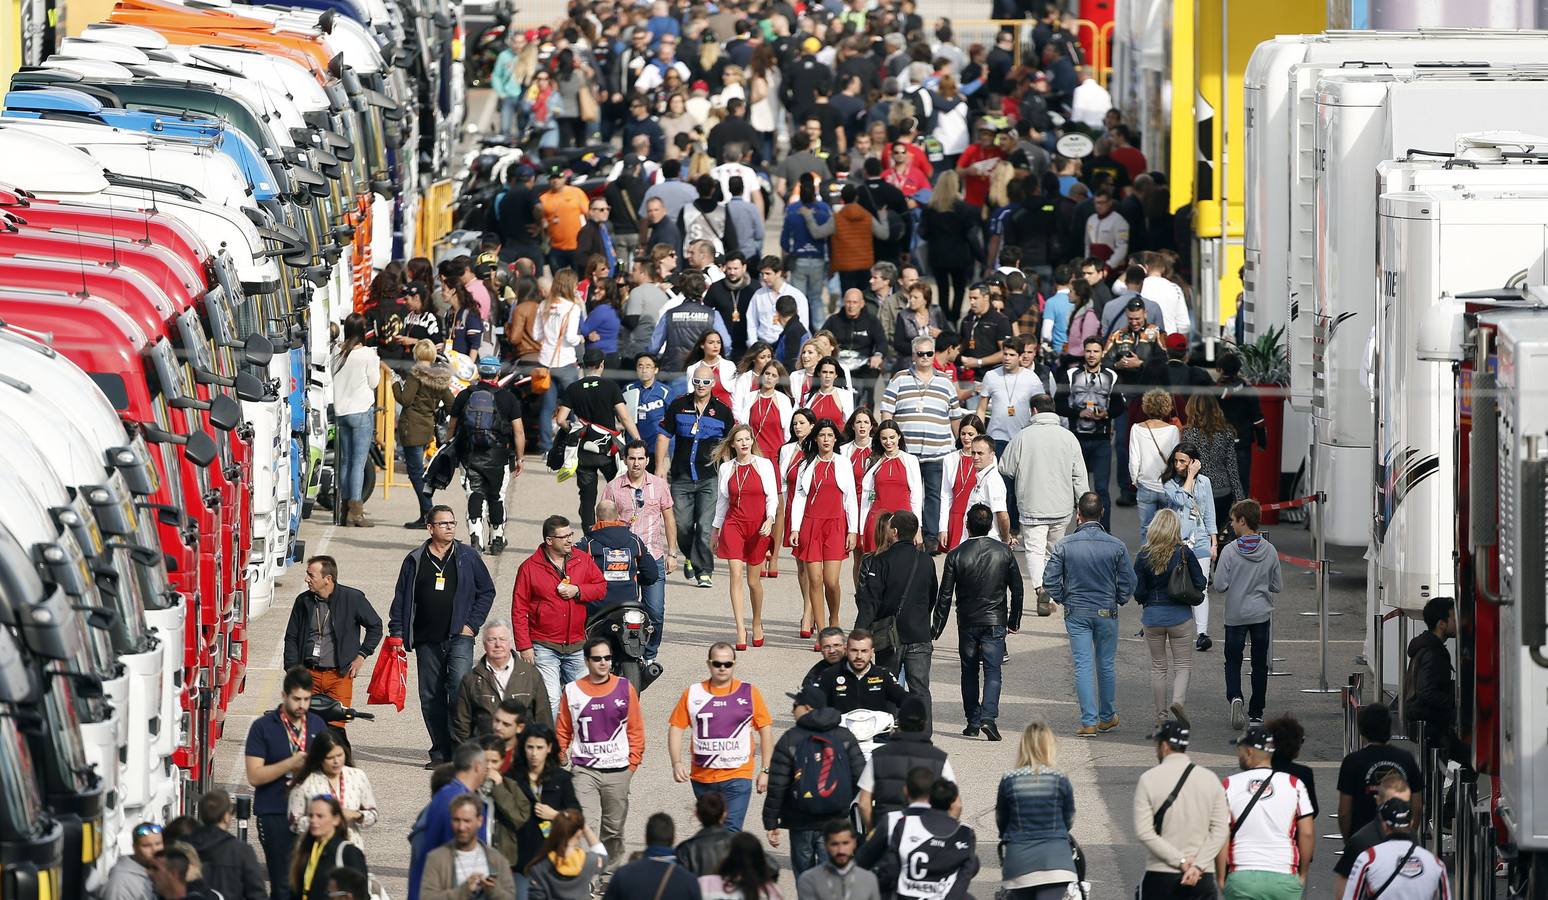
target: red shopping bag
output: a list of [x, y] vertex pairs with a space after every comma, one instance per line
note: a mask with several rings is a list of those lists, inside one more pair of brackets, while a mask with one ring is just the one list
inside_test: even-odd
[[394, 705], [401, 713], [406, 701], [407, 655], [401, 638], [387, 637], [384, 642], [369, 683], [367, 701], [368, 705]]

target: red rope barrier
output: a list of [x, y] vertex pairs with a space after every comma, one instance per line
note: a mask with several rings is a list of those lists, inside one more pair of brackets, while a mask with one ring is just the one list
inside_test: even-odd
[[1281, 510], [1301, 507], [1317, 501], [1319, 496], [1314, 494], [1291, 500], [1267, 504], [1262, 504], [1260, 508], [1265, 511], [1272, 510]]
[[1313, 571], [1318, 569], [1317, 563], [1313, 560], [1294, 556], [1281, 552], [1277, 555], [1281, 562]]

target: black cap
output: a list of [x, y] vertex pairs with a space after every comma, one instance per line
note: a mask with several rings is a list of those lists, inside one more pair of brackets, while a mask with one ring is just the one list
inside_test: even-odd
[[603, 365], [605, 361], [605, 355], [603, 351], [595, 348], [591, 348], [584, 351], [581, 362], [583, 367], [590, 368]]
[[1146, 309], [1143, 299], [1137, 295], [1127, 302], [1123, 308], [1127, 311], [1142, 311]]
[[816, 709], [828, 706], [826, 695], [820, 688], [809, 685], [796, 692], [787, 694], [797, 705], [810, 707]]
[[1181, 751], [1187, 750], [1190, 740], [1191, 728], [1187, 721], [1168, 717], [1148, 738], [1153, 741], [1166, 743], [1176, 750]]
[[1247, 728], [1239, 739], [1235, 742], [1237, 746], [1245, 746], [1262, 751], [1272, 753], [1275, 748], [1275, 740], [1273, 735], [1268, 729], [1261, 725], [1252, 725]]
[[916, 696], [910, 695], [903, 700], [898, 709], [897, 721], [900, 728], [905, 731], [918, 732], [924, 731], [928, 723], [929, 716], [928, 709], [923, 699]]
[[425, 293], [424, 286], [417, 282], [410, 281], [405, 283], [401, 289], [401, 296], [405, 297], [412, 296], [424, 297]]
[[1392, 797], [1381, 804], [1377, 811], [1379, 817], [1391, 830], [1406, 830], [1412, 825], [1412, 808], [1409, 802], [1397, 797]]

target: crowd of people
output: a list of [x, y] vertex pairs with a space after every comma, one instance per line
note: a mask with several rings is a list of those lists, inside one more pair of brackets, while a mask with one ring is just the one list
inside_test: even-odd
[[[194, 821], [142, 827], [110, 883], [110, 897], [364, 898], [375, 893], [368, 862], [378, 800], [342, 729], [309, 711], [314, 692], [351, 705], [353, 677], [377, 650], [413, 655], [432, 778], [410, 837], [409, 898], [778, 898], [776, 850], [788, 854], [800, 898], [965, 897], [985, 852], [967, 823], [948, 752], [933, 741], [932, 654], [955, 612], [965, 737], [1001, 742], [1001, 671], [1026, 612], [1063, 614], [1083, 738], [1118, 729], [1115, 665], [1120, 607], [1135, 600], [1151, 662], [1152, 708], [1143, 716], [1157, 760], [1134, 792], [1134, 833], [1148, 854], [1140, 898], [1298, 898], [1313, 859], [1317, 803], [1311, 770], [1294, 761], [1306, 734], [1291, 715], [1266, 719], [1273, 604], [1284, 583], [1252, 492], [1252, 447], [1266, 444], [1263, 416], [1234, 353], [1193, 364], [1201, 338], [1166, 182], [1092, 70], [1059, 3], [995, 0], [993, 18], [1023, 20], [963, 47], [950, 20], [924, 23], [911, 0], [731, 0], [713, 5], [575, 0], [561, 22], [511, 30], [491, 70], [503, 142], [520, 149], [486, 206], [476, 254], [388, 263], [372, 284], [368, 307], [343, 321], [333, 364], [343, 522], [367, 527], [363, 484], [383, 379], [397, 401], [396, 438], [420, 507], [406, 527], [426, 534], [403, 558], [385, 623], [329, 556], [313, 557], [286, 631], [282, 698], [249, 729], [245, 762], [266, 870], [246, 844], [225, 840], [231, 797], [211, 791]], [[1446, 896], [1440, 865], [1408, 838], [1422, 800], [1422, 775], [1374, 707], [1339, 778], [1345, 897], [1409, 897]], [[664, 811], [646, 810], [643, 852], [625, 860], [633, 776], [650, 747], [637, 684], [668, 634], [666, 584], [677, 573], [695, 588], [728, 577], [731, 627], [707, 649], [705, 677], [682, 688], [665, 736], [674, 781], [692, 789], [698, 830], [686, 835]], [[1018, 747], [994, 801], [1003, 890], [1017, 900], [1051, 900], [1084, 888], [1071, 782], [1057, 767], [1053, 726], [1040, 719], [1006, 730]], [[737, 677], [738, 656], [766, 643], [765, 580], [794, 573], [801, 596], [798, 631], [819, 659], [787, 692], [793, 726], [778, 735], [763, 691]], [[506, 550], [505, 499], [531, 448], [578, 491], [578, 515], [545, 518], [538, 547], [519, 566], [504, 619], [485, 557]], [[1195, 654], [1212, 649], [1211, 629], [1224, 638], [1225, 692], [1241, 770], [1223, 779], [1189, 761], [1188, 687]], [[618, 605], [638, 605], [650, 619], [638, 661], [587, 623]], [[457, 541], [457, 511], [433, 498], [462, 470], [468, 542]], [[1112, 506], [1138, 508], [1137, 554], [1112, 532]], [[1057, 139], [1077, 131], [1093, 139], [1084, 159], [1060, 155]], [[756, 793], [766, 842], [742, 830]], [[1451, 614], [1438, 609], [1429, 634], [1444, 642]]]

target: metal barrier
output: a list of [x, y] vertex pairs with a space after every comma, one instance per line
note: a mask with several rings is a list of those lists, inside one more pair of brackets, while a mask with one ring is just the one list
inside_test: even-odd
[[433, 258], [435, 246], [453, 229], [454, 182], [448, 178], [433, 183], [426, 189], [419, 205], [414, 255]]
[[1349, 675], [1346, 685], [1342, 690], [1341, 704], [1344, 722], [1344, 752], [1346, 756], [1360, 749], [1362, 743], [1358, 730], [1358, 715], [1361, 707], [1364, 682], [1364, 674], [1359, 672]]

